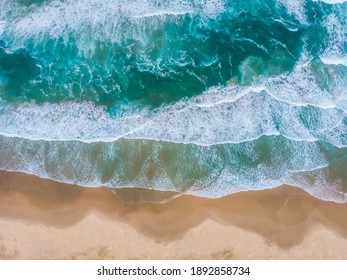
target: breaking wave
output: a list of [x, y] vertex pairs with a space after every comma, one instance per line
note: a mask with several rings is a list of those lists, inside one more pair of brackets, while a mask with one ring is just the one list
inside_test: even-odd
[[121, 0], [115, 1], [29, 0], [25, 1], [5, 0], [0, 5], [0, 169], [24, 172], [55, 180], [84, 186], [137, 187], [175, 191], [210, 197], [218, 197], [241, 191], [270, 188], [285, 184], [297, 185], [319, 198], [341, 202], [347, 201], [347, 63], [347, 1], [280, 0], [276, 1], [179, 0], [163, 1]]

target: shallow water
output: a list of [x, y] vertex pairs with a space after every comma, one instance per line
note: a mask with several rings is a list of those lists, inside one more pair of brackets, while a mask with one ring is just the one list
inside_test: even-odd
[[347, 171], [347, 64], [347, 1], [281, 0], [274, 1], [180, 0], [163, 1], [93, 0], [47, 0], [35, 1], [3, 0], [0, 8], [0, 169], [32, 173], [42, 177], [86, 186], [137, 187], [181, 191], [209, 197], [218, 197], [239, 191], [269, 188], [284, 184], [296, 185], [323, 199], [339, 201], [346, 201]]

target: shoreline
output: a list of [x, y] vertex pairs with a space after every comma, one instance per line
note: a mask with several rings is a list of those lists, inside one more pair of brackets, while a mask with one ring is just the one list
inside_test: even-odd
[[[0, 259], [347, 259], [347, 203], [338, 203], [320, 200], [295, 187], [283, 186], [273, 189], [243, 192], [216, 199], [204, 198], [185, 194], [178, 197], [176, 193], [137, 189], [88, 188], [65, 184], [21, 173], [0, 171]], [[168, 201], [161, 203], [152, 203], [164, 200]]]

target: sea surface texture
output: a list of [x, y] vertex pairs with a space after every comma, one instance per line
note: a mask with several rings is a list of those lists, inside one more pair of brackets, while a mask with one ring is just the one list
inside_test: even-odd
[[59, 181], [93, 187], [102, 185], [117, 188], [143, 188], [178, 191], [213, 198], [241, 191], [266, 189], [285, 184], [297, 186], [322, 199], [342, 202], [347, 200], [347, 1], [335, 0], [117, 0], [1, 0], [0, 7], [0, 169], [24, 172]]

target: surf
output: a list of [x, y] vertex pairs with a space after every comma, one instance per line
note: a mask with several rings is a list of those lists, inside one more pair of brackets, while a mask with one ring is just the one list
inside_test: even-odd
[[16, 1], [4, 0], [0, 5], [0, 169], [28, 173], [59, 181], [89, 187], [106, 186], [114, 188], [144, 188], [174, 191], [209, 197], [219, 197], [241, 191], [265, 189], [287, 184], [300, 187], [319, 198], [341, 202], [346, 200], [347, 132], [346, 1], [281, 0], [275, 1], [231, 1], [221, 0], [145, 1], [139, 0], [75, 1], [69, 0]]

